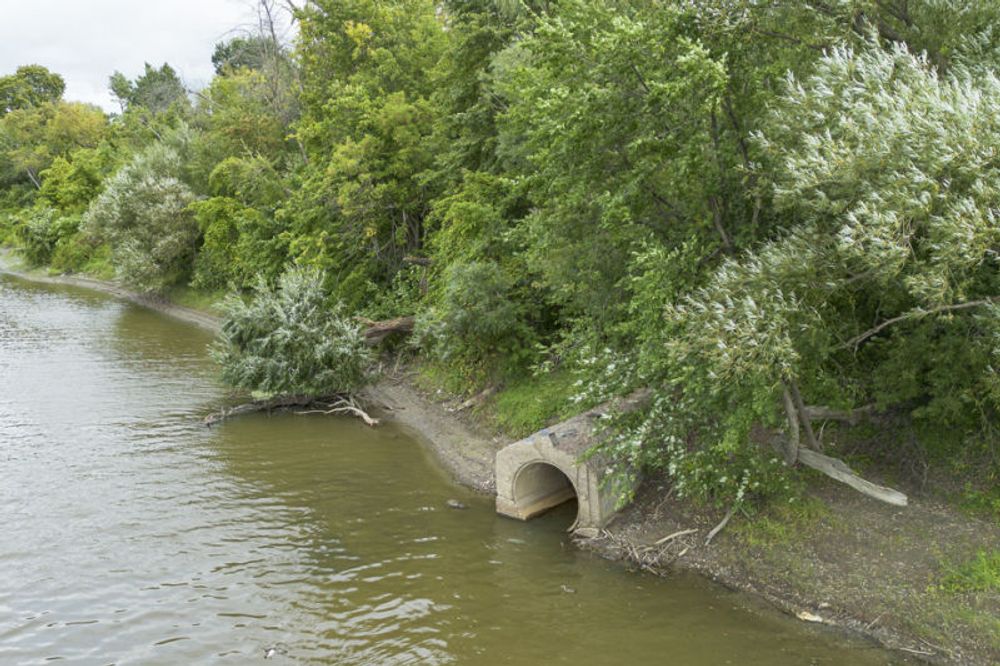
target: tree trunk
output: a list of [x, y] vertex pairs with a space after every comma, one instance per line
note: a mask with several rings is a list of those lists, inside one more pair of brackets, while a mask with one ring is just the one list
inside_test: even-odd
[[375, 321], [364, 319], [359, 320], [367, 326], [363, 333], [366, 344], [370, 346], [376, 346], [389, 336], [396, 333], [405, 334], [409, 334], [414, 330], [415, 324], [415, 316], [404, 316], [392, 319], [380, 321]]

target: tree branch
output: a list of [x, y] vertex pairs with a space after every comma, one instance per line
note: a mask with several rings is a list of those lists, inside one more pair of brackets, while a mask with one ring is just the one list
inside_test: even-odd
[[807, 448], [817, 451], [822, 451], [822, 447], [815, 436], [809, 419], [807, 416], [806, 410], [797, 382], [793, 379], [785, 380], [785, 385], [790, 395], [796, 411], [800, 423], [805, 434]]
[[798, 414], [795, 408], [794, 402], [787, 387], [783, 391], [783, 401], [789, 426], [789, 440], [783, 450], [786, 463], [791, 466], [797, 462], [800, 445], [800, 426]]
[[928, 315], [974, 308], [999, 302], [1000, 296], [975, 301], [941, 306], [927, 310], [915, 310], [887, 320], [844, 343], [841, 348], [857, 347], [863, 342], [876, 335], [893, 324], [912, 319], [918, 319]]
[[37, 190], [41, 190], [41, 185], [35, 174], [33, 172], [31, 168], [26, 168], [25, 170], [27, 175]]
[[884, 502], [898, 506], [907, 506], [908, 500], [906, 495], [893, 489], [877, 485], [862, 478], [852, 471], [843, 461], [809, 450], [801, 450], [799, 458], [799, 462], [849, 486], [864, 494]]
[[822, 406], [805, 406], [805, 413], [808, 419], [813, 420], [826, 420], [843, 422], [851, 425], [855, 425], [863, 419], [868, 418], [874, 415], [876, 408], [876, 404], [870, 404], [865, 406], [849, 410], [836, 410]]

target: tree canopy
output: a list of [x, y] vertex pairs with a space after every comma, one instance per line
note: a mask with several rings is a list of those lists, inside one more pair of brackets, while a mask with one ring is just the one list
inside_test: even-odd
[[62, 77], [39, 65], [26, 65], [18, 68], [14, 74], [0, 77], [0, 117], [12, 111], [31, 108], [47, 103], [53, 103], [61, 99], [65, 89], [65, 83]]

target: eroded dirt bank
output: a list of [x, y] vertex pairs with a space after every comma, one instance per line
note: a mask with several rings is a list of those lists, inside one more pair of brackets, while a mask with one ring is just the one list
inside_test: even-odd
[[[750, 521], [738, 515], [709, 546], [704, 539], [723, 514], [697, 508], [672, 496], [667, 483], [648, 479], [635, 502], [594, 538], [579, 538], [580, 546], [661, 574], [675, 567], [690, 568], [732, 589], [747, 592], [803, 619], [869, 637], [916, 662], [967, 664], [1000, 664], [1000, 598], [994, 593], [952, 593], [939, 590], [936, 582], [943, 562], [967, 558], [979, 549], [1000, 549], [1000, 527], [993, 520], [964, 514], [945, 502], [909, 489], [912, 503], [906, 509], [884, 505], [824, 479], [816, 479], [806, 507], [765, 515]], [[455, 411], [456, 399], [423, 393], [403, 372], [384, 379], [367, 392], [380, 417], [398, 422], [422, 439], [457, 481], [486, 494], [494, 491], [493, 456], [508, 440], [466, 414]], [[214, 331], [221, 323], [213, 315], [145, 297], [108, 282], [73, 276], [51, 276], [17, 271], [9, 256], [0, 252], [0, 272], [33, 281], [94, 289], [120, 297]]]

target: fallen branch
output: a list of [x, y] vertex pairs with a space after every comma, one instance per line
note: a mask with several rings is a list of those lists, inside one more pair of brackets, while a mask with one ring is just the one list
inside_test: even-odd
[[692, 528], [693, 529], [688, 529], [679, 531], [662, 538], [658, 540], [654, 543], [654, 546], [659, 546], [681, 536], [682, 536], [698, 532], [700, 530]]
[[[798, 462], [803, 464], [847, 485], [864, 494], [897, 506], [907, 506], [908, 501], [906, 495], [895, 490], [877, 485], [862, 478], [852, 471], [843, 461], [803, 447], [798, 450]], [[777, 452], [782, 454], [788, 450], [789, 445], [784, 435], [768, 429], [758, 428], [751, 435], [757, 443], [769, 445]]]
[[235, 416], [287, 408], [307, 406], [316, 401], [312, 398], [305, 396], [284, 396], [265, 400], [257, 400], [230, 408], [223, 408], [218, 412], [208, 415], [203, 421], [204, 425], [209, 427]]
[[498, 386], [491, 386], [465, 401], [457, 407], [450, 410], [452, 412], [460, 412], [480, 405], [494, 395], [498, 390]]
[[378, 421], [366, 413], [352, 396], [336, 396], [332, 398], [318, 398], [303, 396], [286, 396], [264, 400], [259, 400], [229, 408], [225, 408], [206, 417], [202, 422], [209, 427], [233, 417], [247, 414], [313, 406], [318, 405], [322, 407], [316, 409], [295, 412], [299, 414], [350, 414], [361, 418], [367, 425], [372, 426], [378, 425]]
[[807, 449], [800, 449], [798, 458], [799, 462], [853, 488], [861, 493], [896, 506], [907, 506], [908, 500], [906, 495], [898, 491], [872, 483], [862, 478], [855, 473], [841, 460]]
[[378, 425], [379, 421], [373, 418], [362, 409], [352, 397], [349, 396], [345, 397], [338, 397], [336, 401], [330, 404], [325, 408], [298, 412], [296, 413], [301, 415], [312, 414], [323, 414], [327, 415], [340, 414], [351, 414], [360, 418], [370, 427]]
[[370, 346], [374, 346], [380, 343], [390, 335], [396, 333], [407, 334], [412, 333], [415, 327], [415, 316], [404, 316], [392, 319], [380, 321], [375, 321], [359, 317], [358, 320], [366, 326], [363, 335], [366, 345]]
[[708, 533], [704, 546], [708, 546], [717, 534], [724, 529], [735, 513], [737, 509], [737, 505], [734, 504], [727, 513], [719, 524]]

